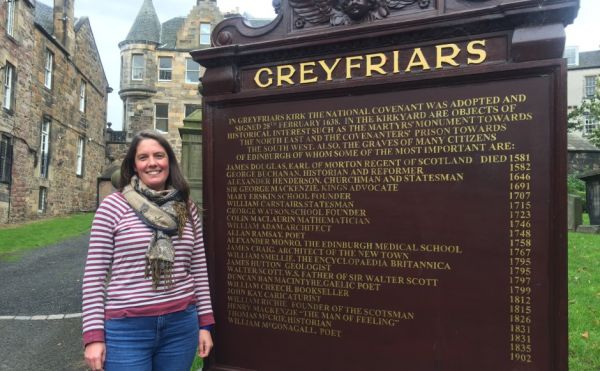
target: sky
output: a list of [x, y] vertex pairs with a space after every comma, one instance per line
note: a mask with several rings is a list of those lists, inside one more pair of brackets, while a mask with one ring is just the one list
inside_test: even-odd
[[[75, 17], [87, 16], [89, 18], [105, 71], [110, 85], [113, 89], [113, 93], [109, 94], [108, 111], [108, 121], [112, 123], [113, 130], [120, 130], [122, 118], [122, 103], [119, 97], [120, 55], [118, 43], [125, 38], [144, 0], [75, 0]], [[578, 16], [573, 25], [567, 26], [567, 46], [578, 46], [580, 51], [596, 50], [600, 48], [600, 23], [598, 19], [600, 12], [600, 0], [580, 0], [581, 7]], [[216, 0], [221, 11], [225, 12], [237, 9], [241, 13], [247, 13], [256, 18], [275, 18], [272, 6], [272, 0]], [[196, 0], [153, 0], [154, 5], [161, 23], [178, 16], [186, 16], [195, 4]], [[51, 6], [54, 0], [37, 0]]]

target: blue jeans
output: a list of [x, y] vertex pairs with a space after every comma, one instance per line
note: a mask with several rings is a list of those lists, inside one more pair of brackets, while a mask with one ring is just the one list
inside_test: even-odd
[[106, 371], [189, 371], [197, 351], [199, 330], [196, 308], [191, 304], [186, 310], [159, 316], [121, 318], [107, 320], [105, 324], [106, 358], [104, 366]]

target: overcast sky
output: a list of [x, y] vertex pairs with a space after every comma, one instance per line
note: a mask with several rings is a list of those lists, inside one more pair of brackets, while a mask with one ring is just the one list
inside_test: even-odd
[[[77, 17], [88, 16], [90, 21], [110, 86], [115, 90], [109, 95], [108, 120], [113, 123], [113, 129], [120, 130], [122, 118], [122, 103], [118, 94], [119, 87], [120, 57], [118, 43], [125, 38], [144, 0], [75, 0], [75, 13]], [[600, 49], [600, 0], [581, 0], [581, 8], [578, 17], [573, 25], [567, 27], [567, 45], [578, 45], [581, 51]], [[256, 18], [273, 18], [275, 15], [272, 8], [272, 0], [217, 0], [218, 5], [223, 12], [234, 10], [237, 6], [240, 13], [246, 12]], [[195, 0], [153, 0], [160, 21], [164, 22], [174, 17], [187, 15], [196, 2]], [[53, 5], [53, 0], [37, 0], [49, 5]]]

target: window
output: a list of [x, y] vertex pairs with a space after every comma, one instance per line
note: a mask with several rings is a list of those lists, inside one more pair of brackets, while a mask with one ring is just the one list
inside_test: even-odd
[[40, 175], [43, 179], [48, 177], [49, 163], [49, 150], [50, 128], [50, 119], [45, 118], [42, 124], [40, 136]]
[[144, 78], [145, 63], [143, 55], [136, 54], [132, 56], [132, 80], [143, 80]]
[[4, 80], [4, 92], [3, 107], [8, 110], [12, 110], [14, 105], [15, 85], [15, 68], [11, 64], [7, 62], [5, 67]]
[[185, 113], [184, 118], [187, 117], [197, 110], [200, 109], [202, 109], [202, 105], [194, 104], [185, 104], [184, 109], [185, 107]]
[[586, 76], [585, 79], [584, 94], [586, 98], [589, 98], [595, 96], [597, 87], [597, 76]]
[[14, 33], [15, 11], [15, 1], [17, 0], [7, 0], [7, 22], [6, 31], [8, 35], [14, 37]]
[[200, 26], [200, 45], [210, 45], [211, 24], [209, 23], [201, 23]]
[[45, 79], [44, 84], [46, 88], [51, 89], [52, 87], [53, 62], [54, 56], [52, 52], [50, 52], [47, 48], [46, 52], [45, 65]]
[[584, 117], [584, 122], [583, 131], [584, 135], [590, 135], [598, 126], [598, 124], [590, 114], [585, 114]]
[[39, 190], [38, 213], [45, 213], [46, 211], [47, 199], [47, 195], [48, 191], [46, 187], [40, 187]]
[[169, 105], [164, 103], [156, 103], [155, 106], [155, 129], [164, 132], [168, 132], [168, 109]]
[[185, 79], [186, 83], [195, 83], [195, 84], [199, 83], [200, 73], [200, 65], [190, 58], [186, 58], [186, 68]]
[[78, 141], [77, 150], [77, 160], [76, 175], [78, 176], [82, 176], [83, 174], [84, 153], [84, 147], [85, 141], [83, 137], [79, 137]]
[[0, 140], [0, 182], [5, 183], [11, 183], [12, 156], [12, 147], [11, 138], [5, 135], [1, 135]]
[[579, 57], [578, 48], [574, 46], [569, 46], [565, 48], [564, 56], [567, 60], [568, 67], [569, 66], [577, 66], [579, 63]]
[[82, 80], [80, 85], [79, 104], [79, 109], [81, 113], [85, 112], [86, 100], [86, 82]]
[[159, 75], [158, 80], [161, 81], [171, 81], [172, 79], [172, 58], [170, 57], [159, 57]]

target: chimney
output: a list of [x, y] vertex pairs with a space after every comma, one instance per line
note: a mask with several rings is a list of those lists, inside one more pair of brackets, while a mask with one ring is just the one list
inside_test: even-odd
[[54, 34], [55, 38], [60, 42], [70, 55], [72, 55], [74, 50], [75, 37], [74, 24], [74, 0], [54, 0], [53, 18]]

